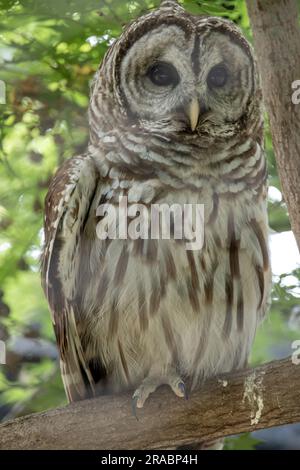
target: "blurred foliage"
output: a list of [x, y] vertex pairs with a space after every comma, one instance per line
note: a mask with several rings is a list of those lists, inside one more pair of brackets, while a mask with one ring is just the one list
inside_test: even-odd
[[252, 436], [250, 433], [246, 433], [230, 439], [226, 439], [224, 450], [253, 450], [254, 446], [260, 443], [260, 441]]
[[[142, 13], [158, 5], [159, 1], [141, 0], [134, 1], [108, 0], [0, 0], [0, 79], [6, 83], [7, 105], [0, 105], [0, 338], [8, 343], [7, 364], [0, 369], [0, 419], [42, 410], [66, 403], [57, 362], [42, 354], [38, 360], [10, 347], [11, 339], [26, 339], [37, 346], [40, 339], [54, 346], [54, 337], [48, 309], [41, 290], [39, 275], [39, 259], [42, 240], [43, 201], [51, 176], [64, 159], [82, 152], [88, 140], [87, 111], [90, 82], [110, 42], [121, 33], [123, 25]], [[283, 345], [287, 351], [292, 340], [299, 338], [299, 330], [292, 331], [288, 322], [292, 310], [298, 302], [299, 288], [299, 269], [292, 273], [285, 273], [275, 279], [271, 314], [259, 331], [252, 356], [252, 363], [259, 363], [278, 356], [277, 345]], [[182, 2], [188, 10], [196, 14], [207, 14], [227, 17], [239, 24], [247, 37], [252, 40], [245, 2], [237, 0], [222, 0], [206, 1], [186, 0]], [[272, 231], [283, 232], [290, 229], [285, 205], [280, 196], [280, 188], [270, 136], [267, 128], [266, 147], [270, 172], [270, 184], [280, 197], [270, 201], [270, 223]], [[256, 442], [249, 434], [227, 441], [226, 449], [253, 448]], [[293, 278], [292, 286], [285, 278]]]

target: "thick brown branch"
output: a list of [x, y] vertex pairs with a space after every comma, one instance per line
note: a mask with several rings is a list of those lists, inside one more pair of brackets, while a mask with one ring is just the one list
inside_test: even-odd
[[292, 94], [296, 91], [292, 89], [292, 83], [300, 79], [300, 30], [298, 20], [298, 10], [296, 0], [246, 0], [253, 33], [255, 49], [262, 78], [263, 92], [266, 108], [269, 114], [271, 131], [278, 171], [284, 196], [288, 209], [292, 228], [300, 250], [300, 111], [300, 104], [292, 103]]
[[294, 365], [290, 357], [288, 359], [273, 362], [259, 367], [229, 374], [209, 381], [187, 401], [176, 397], [167, 389], [160, 389], [148, 399], [144, 409], [139, 411], [139, 422], [132, 414], [129, 394], [117, 396], [107, 396], [75, 403], [66, 407], [24, 417], [0, 425], [0, 449], [168, 449], [197, 442], [207, 441], [224, 436], [300, 421], [300, 366]]

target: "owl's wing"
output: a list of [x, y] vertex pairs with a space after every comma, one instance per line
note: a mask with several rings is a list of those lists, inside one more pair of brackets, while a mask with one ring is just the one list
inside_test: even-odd
[[[72, 296], [66, 295], [63, 285], [67, 287], [71, 280], [67, 278], [75, 274], [73, 268], [75, 266], [80, 235], [80, 231], [89, 211], [97, 185], [97, 172], [92, 160], [88, 155], [72, 158], [64, 163], [58, 170], [51, 183], [45, 202], [45, 219], [44, 223], [45, 237], [45, 243], [42, 260], [42, 283], [51, 311], [58, 347], [60, 351], [62, 378], [69, 402], [85, 398], [88, 390], [93, 390], [94, 384], [93, 378], [89, 368], [85, 361], [82, 346], [77, 328], [74, 310], [71, 300]], [[74, 240], [68, 253], [68, 257], [65, 261], [68, 267], [61, 272], [60, 265], [65, 262], [62, 258], [62, 248], [70, 239]]]

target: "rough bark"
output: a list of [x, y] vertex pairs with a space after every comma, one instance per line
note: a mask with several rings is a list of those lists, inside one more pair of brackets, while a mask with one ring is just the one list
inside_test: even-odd
[[254, 45], [262, 79], [263, 92], [265, 104], [270, 120], [270, 127], [280, 180], [284, 197], [288, 208], [292, 228], [300, 250], [300, 104], [293, 104], [292, 99], [293, 90], [292, 83], [300, 78], [300, 33], [297, 4], [296, 0], [246, 0], [253, 33]]
[[177, 398], [167, 389], [161, 388], [149, 398], [143, 410], [138, 410], [139, 421], [132, 415], [130, 394], [115, 396], [107, 396], [75, 403], [66, 407], [23, 417], [0, 425], [0, 449], [169, 449], [180, 446], [187, 446], [191, 443], [207, 441], [226, 436], [300, 421], [300, 365], [294, 365], [290, 357], [258, 367], [225, 375], [207, 382], [201, 390], [197, 391], [187, 400]]

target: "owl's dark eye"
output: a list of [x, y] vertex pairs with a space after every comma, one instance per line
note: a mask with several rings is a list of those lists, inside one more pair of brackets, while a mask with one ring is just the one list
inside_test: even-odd
[[224, 87], [228, 80], [228, 73], [227, 69], [224, 65], [220, 64], [215, 66], [210, 70], [210, 71], [207, 78], [207, 83], [210, 89], [211, 88], [219, 88]]
[[177, 71], [175, 67], [168, 63], [162, 62], [158, 62], [150, 67], [147, 73], [148, 76], [154, 85], [162, 87], [175, 86], [179, 83], [180, 79]]

